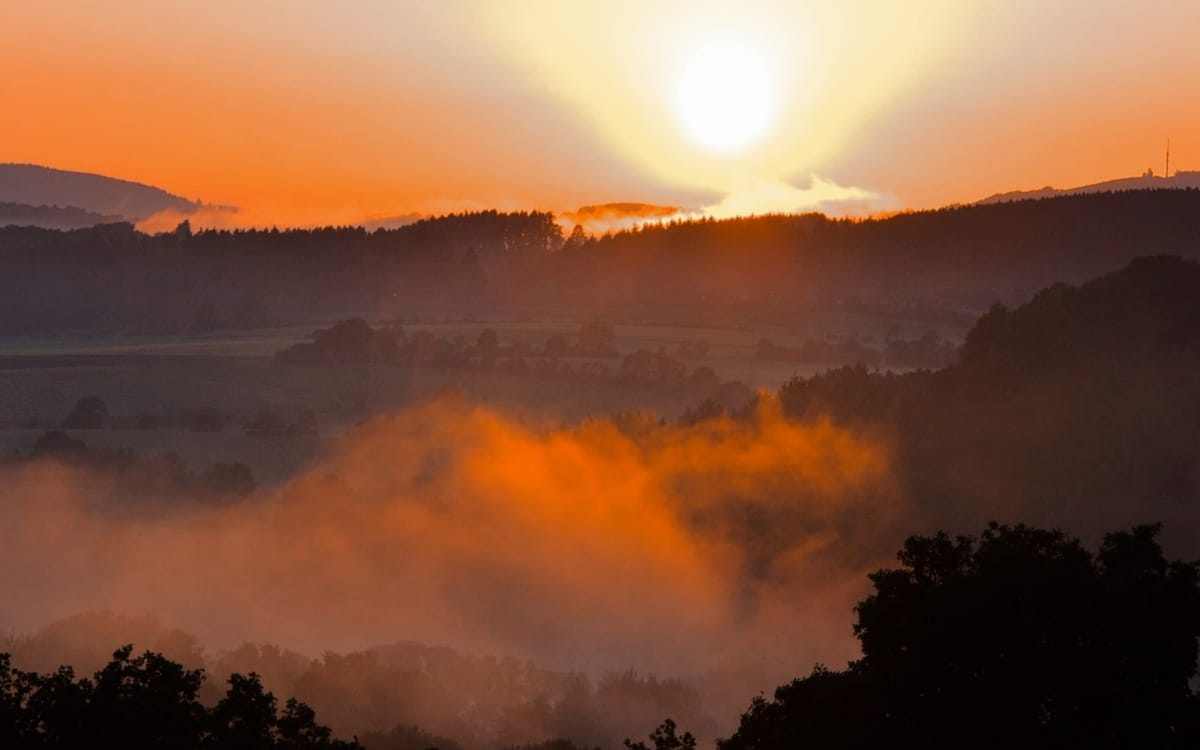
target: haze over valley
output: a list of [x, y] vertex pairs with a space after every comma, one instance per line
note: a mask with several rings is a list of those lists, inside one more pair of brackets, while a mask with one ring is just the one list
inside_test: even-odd
[[1200, 738], [1200, 295], [1199, 109], [1179, 97], [1200, 67], [1186, 34], [1200, 19], [1191, 7], [1159, 2], [1137, 13], [1108, 3], [840, 3], [470, 4], [297, 2], [281, 9], [121, 0], [104, 11], [65, 1], [55, 11], [21, 0], [0, 10], [0, 64], [26, 73], [0, 83], [11, 117], [0, 118], [0, 683], [0, 746], [440, 750], [772, 750], [796, 747], [1194, 747]]

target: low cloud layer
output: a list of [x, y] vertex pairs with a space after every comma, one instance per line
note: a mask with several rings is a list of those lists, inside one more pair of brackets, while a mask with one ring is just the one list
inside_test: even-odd
[[753, 422], [713, 421], [690, 427], [665, 426], [651, 419], [599, 420], [568, 428], [540, 428], [461, 401], [441, 400], [370, 422], [353, 431], [322, 463], [271, 494], [222, 508], [192, 507], [153, 513], [126, 511], [118, 499], [97, 502], [96, 477], [48, 463], [6, 469], [0, 537], [0, 581], [8, 595], [0, 608], [0, 628], [26, 633], [53, 619], [89, 609], [155, 615], [217, 648], [248, 640], [276, 642], [312, 653], [408, 639], [537, 659], [547, 664], [585, 669], [634, 667], [666, 674], [696, 674], [754, 662], [771, 664], [782, 680], [820, 660], [836, 664], [854, 653], [848, 625], [850, 605], [865, 591], [864, 572], [887, 561], [887, 526], [902, 510], [893, 485], [886, 445], [821, 423], [800, 426], [782, 420], [768, 399]]
[[800, 187], [790, 182], [769, 180], [756, 180], [746, 181], [730, 192], [719, 202], [704, 209], [705, 215], [721, 218], [769, 213], [795, 213], [818, 212], [833, 216], [863, 216], [895, 211], [903, 206], [897, 197], [860, 187], [838, 185], [834, 181], [812, 174], [807, 187]]
[[577, 224], [590, 234], [601, 234], [634, 228], [645, 223], [692, 217], [694, 212], [679, 207], [630, 202], [620, 202], [582, 206], [573, 211], [566, 211], [559, 214], [560, 221], [566, 225], [568, 230]]

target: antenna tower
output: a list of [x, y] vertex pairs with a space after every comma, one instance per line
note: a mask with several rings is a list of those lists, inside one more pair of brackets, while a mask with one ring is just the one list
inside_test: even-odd
[[1166, 152], [1166, 156], [1164, 174], [1164, 179], [1169, 178], [1170, 174], [1169, 168], [1170, 162], [1170, 138], [1168, 137], [1167, 141]]

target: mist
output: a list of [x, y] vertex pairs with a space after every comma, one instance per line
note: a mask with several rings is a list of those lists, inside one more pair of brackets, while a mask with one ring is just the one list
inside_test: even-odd
[[311, 654], [409, 640], [537, 660], [541, 664], [590, 672], [631, 668], [667, 675], [693, 675], [734, 665], [774, 665], [763, 690], [818, 661], [839, 663], [855, 653], [845, 614], [864, 588], [863, 572], [881, 564], [880, 537], [900, 509], [885, 441], [844, 431], [825, 421], [798, 425], [783, 420], [773, 399], [764, 395], [751, 421], [713, 420], [683, 428], [638, 415], [555, 428], [448, 397], [375, 419], [351, 431], [323, 460], [282, 487], [221, 508], [183, 504], [168, 512], [132, 512], [111, 495], [97, 502], [96, 476], [44, 461], [5, 469], [0, 579], [8, 594], [0, 622], [9, 632], [30, 632], [50, 621], [89, 609], [152, 616], [197, 636], [209, 648], [229, 648], [244, 641], [273, 642]]

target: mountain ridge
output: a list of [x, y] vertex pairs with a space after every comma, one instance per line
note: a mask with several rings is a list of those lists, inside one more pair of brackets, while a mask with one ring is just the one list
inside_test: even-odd
[[55, 208], [72, 208], [109, 218], [116, 217], [135, 223], [167, 209], [190, 215], [202, 205], [155, 186], [95, 173], [71, 171], [27, 163], [0, 163], [0, 202]]
[[1040, 189], [1011, 191], [993, 194], [977, 201], [972, 205], [981, 205], [1103, 192], [1112, 192], [1137, 190], [1186, 189], [1200, 189], [1200, 171], [1178, 170], [1170, 177], [1161, 177], [1148, 174], [1137, 177], [1118, 178], [1076, 187], [1059, 189], [1048, 185]]

